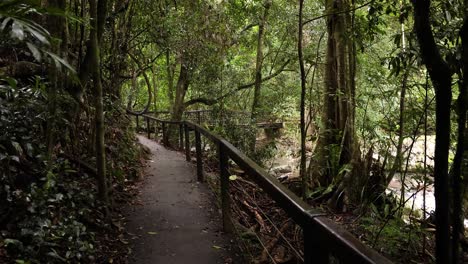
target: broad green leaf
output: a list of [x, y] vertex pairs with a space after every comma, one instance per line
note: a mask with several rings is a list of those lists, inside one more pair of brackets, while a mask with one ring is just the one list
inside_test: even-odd
[[62, 64], [64, 66], [73, 73], [75, 73], [75, 71], [73, 67], [65, 60], [61, 58], [55, 54], [51, 52], [47, 51], [44, 52], [49, 55], [53, 60], [55, 63], [57, 67], [57, 68], [61, 68]]
[[17, 86], [17, 80], [13, 78], [9, 77], [5, 78], [4, 81], [6, 81], [11, 88], [16, 88]]
[[12, 25], [12, 31], [11, 33], [13, 37], [18, 39], [20, 40], [24, 40], [24, 29], [22, 25], [19, 21], [15, 20]]
[[12, 21], [12, 18], [8, 17], [6, 17], [3, 21], [0, 27], [0, 31], [1, 30], [3, 31], [6, 27], [9, 22]]
[[44, 45], [48, 45], [50, 44], [48, 40], [47, 39], [48, 33], [49, 32], [38, 29], [35, 27], [31, 25], [28, 25], [28, 27], [26, 27], [27, 31], [32, 35], [39, 41]]
[[20, 157], [23, 153], [23, 150], [21, 146], [18, 142], [13, 142], [15, 141], [11, 142], [12, 146], [15, 148], [16, 152], [15, 154], [19, 155]]
[[33, 44], [29, 42], [26, 43], [29, 49], [32, 53], [34, 57], [37, 61], [41, 61], [42, 58], [41, 53], [37, 47]]

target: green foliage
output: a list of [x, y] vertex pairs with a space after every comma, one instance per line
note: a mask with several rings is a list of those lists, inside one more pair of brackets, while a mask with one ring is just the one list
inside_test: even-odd
[[50, 165], [47, 164], [44, 154], [46, 150], [42, 138], [46, 117], [46, 106], [43, 85], [40, 80], [36, 82], [36, 86], [29, 85], [22, 87], [11, 78], [6, 78], [0, 88], [0, 128], [2, 132], [0, 139], [0, 199], [5, 202], [0, 203], [0, 225], [2, 229], [0, 237], [12, 258], [17, 258], [19, 264], [23, 260], [30, 263], [59, 263], [66, 261], [92, 262], [93, 249], [94, 234], [88, 231], [82, 221], [86, 219], [92, 219], [97, 217], [90, 215], [91, 210], [95, 207], [93, 189], [83, 185], [83, 180], [76, 176], [74, 171], [66, 160], [60, 159]]
[[109, 169], [109, 174], [113, 176], [118, 184], [120, 188], [126, 180], [133, 180], [137, 178], [140, 168], [140, 164], [139, 160], [142, 155], [139, 145], [135, 138], [135, 131], [131, 124], [131, 120], [122, 114], [122, 110], [114, 107], [112, 101], [108, 100], [106, 102], [106, 108], [108, 109], [106, 117], [106, 123], [112, 124], [112, 127], [106, 129], [106, 142], [111, 142], [107, 147], [107, 166]]
[[250, 123], [246, 123], [240, 120], [231, 119], [223, 120], [223, 123], [219, 125], [214, 127], [213, 131], [224, 138], [242, 151], [248, 155], [253, 155], [252, 148], [251, 149], [252, 144], [251, 139], [256, 136], [256, 129], [257, 131], [256, 125]]
[[[409, 260], [414, 259], [414, 255], [418, 254], [422, 247], [421, 236], [426, 235], [427, 237], [427, 231], [425, 231], [417, 225], [409, 225], [396, 217], [386, 221], [382, 220], [376, 221], [375, 213], [371, 213], [371, 215], [362, 218], [359, 222], [360, 228], [363, 228], [364, 236], [373, 243], [374, 248], [378, 249], [386, 255], [393, 258], [398, 259], [397, 263], [404, 263]], [[380, 219], [380, 212], [376, 216]]]
[[51, 171], [47, 171], [47, 177], [42, 178], [23, 190], [15, 189], [11, 185], [10, 193], [7, 192], [9, 208], [15, 208], [15, 212], [10, 212], [11, 217], [8, 221], [10, 228], [2, 231], [1, 236], [10, 255], [15, 259], [31, 261], [29, 263], [54, 263], [73, 262], [90, 263], [94, 262], [94, 232], [85, 227], [92, 221], [97, 225], [102, 225], [103, 219], [96, 212], [97, 206], [93, 188], [89, 188], [89, 179], [77, 178], [66, 160], [59, 160]]
[[[2, 168], [2, 175], [10, 177], [10, 173], [15, 174], [22, 172], [28, 173], [36, 173], [42, 169], [43, 163], [43, 152], [45, 147], [43, 143], [36, 135], [42, 134], [43, 128], [42, 124], [45, 120], [45, 111], [44, 98], [41, 86], [31, 87], [30, 86], [20, 87], [14, 79], [6, 78], [0, 86], [0, 128], [2, 132], [0, 135], [0, 164]], [[33, 168], [28, 168], [24, 165], [32, 161], [36, 166]], [[31, 169], [27, 172], [24, 169]], [[12, 182], [15, 180], [11, 178]]]
[[[54, 64], [57, 68], [66, 67], [70, 72], [75, 73], [74, 68], [65, 60], [49, 50], [51, 39], [49, 32], [43, 27], [28, 17], [45, 15], [48, 10], [41, 9], [39, 1], [22, 1], [10, 0], [0, 3], [0, 36], [9, 38], [15, 45], [24, 45], [31, 53], [34, 58], [40, 63], [43, 59], [43, 58]], [[56, 11], [53, 15], [66, 15]], [[0, 44], [4, 44], [2, 40]]]

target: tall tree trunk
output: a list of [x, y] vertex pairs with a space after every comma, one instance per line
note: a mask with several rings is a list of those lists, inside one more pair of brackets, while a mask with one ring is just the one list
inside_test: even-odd
[[259, 23], [259, 27], [257, 41], [257, 49], [256, 62], [255, 77], [254, 96], [253, 100], [251, 118], [255, 121], [258, 117], [261, 106], [261, 94], [262, 78], [263, 54], [263, 49], [265, 29], [266, 24], [269, 11], [272, 4], [272, 0], [265, 0], [263, 6], [264, 4], [264, 12], [262, 17]]
[[[400, 103], [399, 110], [400, 114], [399, 117], [398, 140], [396, 151], [396, 156], [390, 172], [386, 179], [386, 183], [389, 183], [395, 174], [397, 170], [400, 170], [403, 159], [402, 154], [404, 131], [404, 125], [405, 115], [404, 117], [405, 109], [405, 97], [406, 93], [409, 74], [411, 64], [405, 68], [403, 75], [401, 88], [400, 93]], [[401, 23], [401, 42], [402, 52], [406, 54], [406, 40], [404, 23]], [[404, 200], [404, 196], [405, 190], [404, 185], [402, 185], [401, 192], [401, 199]]]
[[353, 107], [354, 97], [354, 75], [354, 58], [352, 40], [347, 37], [347, 28], [350, 21], [349, 14], [341, 12], [349, 8], [348, 3], [344, 0], [327, 0], [326, 5], [326, 9], [336, 13], [327, 17], [327, 29], [328, 33], [327, 50], [327, 57], [325, 69], [325, 76], [324, 121], [324, 128], [321, 132], [317, 148], [317, 152], [314, 162], [318, 173], [313, 174], [314, 180], [320, 185], [326, 186], [331, 183], [333, 179], [338, 173], [341, 166], [350, 163], [354, 153], [354, 142], [351, 140], [354, 136], [354, 111]]
[[[175, 91], [175, 98], [172, 110], [171, 116], [171, 120], [176, 121], [181, 121], [186, 107], [185, 102], [185, 96], [190, 84], [190, 72], [186, 64], [184, 59], [182, 59], [180, 69], [178, 80]], [[165, 142], [175, 146], [178, 139], [178, 125], [170, 125], [168, 133], [169, 137], [169, 142]]]
[[350, 181], [360, 165], [360, 158], [356, 141], [354, 140], [355, 134], [354, 130], [355, 80], [355, 48], [351, 34], [353, 19], [347, 11], [350, 7], [350, 0], [326, 0], [326, 9], [333, 14], [327, 17], [327, 31], [328, 35], [326, 64], [325, 66], [323, 128], [320, 133], [315, 152], [309, 166], [309, 172], [311, 173], [313, 186], [328, 186], [332, 184], [337, 188], [328, 202], [329, 206], [336, 210], [344, 209], [345, 203], [345, 197], [356, 199], [356, 191], [353, 187], [357, 179]]
[[301, 80], [301, 92], [300, 115], [301, 144], [300, 174], [302, 181], [302, 195], [303, 199], [306, 199], [307, 192], [307, 188], [308, 180], [306, 172], [306, 127], [305, 112], [306, 90], [306, 75], [304, 63], [303, 52], [303, 8], [304, 0], [299, 0], [299, 11], [298, 34], [298, 55], [300, 68]]
[[166, 52], [166, 65], [167, 75], [168, 87], [167, 94], [169, 101], [170, 105], [173, 105], [174, 101], [174, 65], [171, 61], [170, 57], [170, 53], [169, 48]]
[[450, 118], [450, 108], [452, 97], [451, 84], [452, 80], [451, 76], [452, 74], [449, 67], [442, 57], [435, 41], [430, 22], [430, 0], [413, 0], [414, 10], [414, 25], [421, 52], [422, 61], [426, 66], [435, 89], [436, 103], [436, 137], [434, 167], [434, 181], [436, 205], [436, 262], [441, 264], [444, 263], [451, 263], [450, 225], [449, 218], [450, 211], [448, 163], [450, 140], [451, 123]]
[[158, 111], [157, 102], [157, 95], [158, 91], [157, 84], [157, 77], [156, 72], [157, 74], [157, 68], [156, 63], [153, 67], [152, 76], [153, 95], [153, 108], [154, 112], [156, 112]]
[[[46, 140], [48, 165], [51, 166], [53, 151], [56, 140], [55, 130], [56, 132], [55, 122], [57, 107], [57, 99], [58, 89], [62, 88], [64, 81], [62, 72], [56, 66], [51, 64], [49, 68], [50, 85], [47, 86], [48, 102], [48, 114], [47, 123]], [[64, 17], [52, 15], [47, 17], [47, 27], [52, 36], [55, 38], [52, 43], [52, 51], [63, 58], [67, 57], [68, 48], [67, 21]], [[60, 10], [65, 12], [66, 6], [65, 1], [49, 0], [44, 3], [49, 8]]]
[[175, 121], [179, 121], [182, 120], [182, 117], [185, 110], [185, 103], [184, 105], [185, 96], [189, 86], [189, 71], [188, 67], [185, 63], [185, 60], [182, 59], [178, 81], [176, 86], [176, 90], [175, 99], [172, 111], [172, 115], [171, 119]]
[[[140, 73], [143, 75], [146, 85], [147, 85], [148, 97], [146, 104], [143, 110], [136, 112], [130, 111], [130, 109], [127, 109], [127, 112], [130, 112], [136, 114], [143, 114], [149, 111], [153, 99], [153, 90], [151, 82], [146, 72], [146, 67], [139, 61], [137, 57], [130, 52], [128, 52], [129, 57], [134, 61], [138, 68], [138, 72], [137, 77]], [[136, 84], [138, 87], [138, 81], [136, 78]], [[137, 94], [138, 96], [138, 91]]]
[[110, 48], [113, 52], [108, 65], [109, 69], [109, 78], [110, 84], [105, 91], [105, 95], [110, 95], [114, 102], [122, 102], [121, 93], [121, 87], [124, 81], [122, 74], [128, 64], [126, 57], [129, 50], [128, 46], [131, 33], [132, 21], [134, 9], [133, 0], [119, 0], [114, 5], [114, 10], [119, 10], [125, 8], [124, 6], [127, 6], [123, 15], [117, 17], [115, 14], [108, 19], [111, 30], [111, 39]]
[[97, 172], [98, 194], [99, 199], [107, 206], [109, 205], [109, 201], [106, 170], [106, 161], [104, 137], [105, 133], [103, 97], [103, 89], [101, 79], [101, 73], [100, 69], [101, 65], [100, 58], [100, 39], [98, 35], [99, 30], [104, 22], [103, 20], [99, 21], [98, 18], [105, 18], [105, 9], [97, 9], [102, 6], [97, 4], [97, 0], [89, 0], [90, 5], [91, 23], [90, 38], [91, 58], [92, 58], [90, 67], [92, 72], [95, 100], [95, 132], [96, 138], [95, 142], [96, 146], [96, 162]]
[[[396, 156], [390, 172], [386, 179], [386, 183], [390, 182], [397, 171], [401, 169], [401, 165], [403, 160], [403, 153], [402, 153], [404, 138], [404, 133], [405, 107], [405, 99], [406, 93], [409, 74], [409, 68], [405, 69], [402, 81], [402, 86], [400, 92], [399, 116], [398, 140], [396, 151]], [[402, 199], [404, 199], [404, 185], [402, 185], [401, 194]]]
[[468, 16], [468, 0], [465, 0], [465, 15], [463, 27], [460, 31], [460, 35], [462, 42], [462, 67], [461, 71], [462, 79], [458, 84], [459, 88], [459, 94], [457, 102], [458, 122], [458, 131], [456, 152], [453, 163], [451, 172], [453, 180], [452, 179], [453, 202], [454, 207], [452, 216], [453, 222], [452, 248], [453, 262], [458, 264], [460, 261], [460, 237], [462, 237], [464, 228], [463, 221], [464, 217], [463, 210], [463, 196], [466, 186], [463, 189], [462, 173], [464, 168], [466, 168], [466, 164], [463, 164], [463, 160], [466, 159], [465, 147], [466, 135], [465, 135], [467, 128], [466, 124], [467, 120], [468, 100], [467, 96], [468, 88]]

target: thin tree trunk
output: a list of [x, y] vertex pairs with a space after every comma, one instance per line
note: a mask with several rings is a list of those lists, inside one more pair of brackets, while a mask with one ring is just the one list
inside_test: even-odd
[[[56, 137], [55, 133], [56, 133], [55, 121], [57, 108], [57, 99], [58, 89], [62, 88], [63, 78], [61, 71], [54, 65], [50, 65], [49, 70], [50, 84], [47, 88], [48, 100], [48, 112], [47, 125], [46, 138], [47, 154], [48, 166], [51, 166], [53, 151], [55, 145]], [[47, 27], [52, 36], [56, 38], [52, 43], [52, 51], [61, 56], [66, 58], [68, 38], [66, 32], [66, 19], [58, 16], [47, 16]], [[50, 0], [43, 3], [48, 6], [47, 7], [65, 11], [66, 7], [66, 3], [64, 1]]]
[[[397, 170], [400, 170], [403, 159], [403, 153], [402, 153], [404, 138], [404, 133], [405, 107], [405, 99], [407, 87], [408, 78], [409, 74], [409, 69], [405, 69], [402, 81], [402, 85], [400, 93], [399, 116], [398, 140], [395, 159], [390, 172], [385, 182], [389, 183], [395, 174]], [[402, 200], [404, 200], [404, 185], [402, 185], [401, 196]]]
[[298, 34], [298, 55], [300, 68], [301, 78], [301, 92], [300, 115], [301, 143], [300, 175], [302, 180], [302, 195], [303, 199], [306, 199], [307, 191], [307, 187], [308, 181], [306, 171], [306, 136], [305, 111], [306, 89], [306, 75], [304, 63], [302, 41], [303, 43], [303, 8], [304, 0], [299, 0], [299, 11]]
[[169, 101], [170, 105], [173, 105], [174, 101], [174, 64], [171, 63], [170, 56], [170, 52], [168, 49], [166, 52], [166, 65], [167, 73], [168, 87], [167, 94]]
[[453, 199], [453, 203], [454, 207], [452, 216], [453, 222], [452, 249], [453, 263], [459, 263], [460, 259], [460, 237], [464, 235], [463, 232], [464, 228], [463, 221], [463, 202], [462, 195], [463, 191], [462, 184], [462, 171], [464, 154], [465, 136], [468, 106], [467, 108], [468, 76], [468, 0], [465, 0], [465, 17], [463, 26], [460, 32], [460, 36], [462, 41], [462, 72], [463, 80], [459, 81], [458, 112], [458, 131], [456, 152], [453, 163], [451, 172], [453, 179], [452, 183]]
[[106, 166], [105, 144], [104, 139], [105, 132], [103, 98], [103, 91], [100, 68], [101, 64], [100, 59], [100, 47], [98, 33], [100, 26], [104, 21], [98, 21], [98, 17], [106, 17], [102, 14], [106, 10], [99, 9], [96, 0], [89, 0], [92, 25], [90, 33], [90, 43], [92, 58], [90, 68], [91, 68], [94, 86], [95, 100], [95, 113], [96, 159], [98, 190], [98, 198], [107, 206], [109, 206], [109, 200], [107, 183]]
[[436, 137], [434, 167], [434, 181], [436, 205], [436, 262], [441, 264], [444, 263], [451, 263], [450, 223], [449, 221], [450, 209], [448, 161], [450, 142], [451, 121], [450, 120], [450, 107], [452, 98], [451, 83], [451, 71], [449, 67], [443, 59], [437, 47], [431, 27], [430, 20], [430, 0], [419, 0], [413, 1], [414, 9], [414, 25], [423, 61], [427, 68], [435, 89], [436, 99]]
[[137, 66], [139, 71], [138, 73], [141, 73], [143, 76], [147, 85], [148, 97], [145, 108], [139, 112], [135, 112], [129, 111], [129, 109], [126, 110], [130, 112], [137, 114], [142, 114], [148, 112], [152, 103], [153, 94], [153, 90], [151, 86], [152, 86], [149, 78], [147, 74], [146, 75], [146, 70], [143, 64], [130, 52], [128, 52], [128, 54], [133, 61], [134, 61]]
[[184, 60], [182, 60], [180, 70], [179, 76], [176, 88], [176, 91], [175, 100], [172, 112], [172, 120], [176, 121], [180, 121], [182, 118], [183, 113], [185, 110], [185, 103], [184, 105], [185, 95], [189, 86], [189, 70]]
[[[390, 182], [397, 170], [401, 169], [402, 159], [403, 161], [402, 153], [404, 130], [404, 125], [405, 115], [404, 117], [405, 109], [405, 98], [407, 87], [407, 83], [408, 81], [410, 64], [405, 69], [402, 80], [402, 85], [400, 93], [400, 105], [399, 109], [400, 113], [399, 118], [398, 141], [395, 160], [392, 166], [392, 168], [388, 176], [387, 175], [386, 183]], [[406, 51], [406, 43], [405, 30], [404, 23], [401, 23], [401, 42], [402, 52], [405, 53]], [[404, 200], [404, 195], [405, 189], [403, 183], [401, 190], [401, 200]]]
[[154, 90], [153, 91], [153, 108], [154, 112], [156, 112], [158, 111], [157, 106], [157, 92], [158, 94], [157, 87], [157, 75], [156, 77], [157, 68], [155, 64], [154, 67], [152, 78], [152, 85]]
[[264, 40], [265, 28], [269, 10], [272, 4], [272, 0], [264, 0], [264, 12], [259, 24], [258, 36], [257, 41], [257, 49], [256, 62], [255, 77], [254, 96], [253, 100], [251, 118], [255, 121], [258, 117], [261, 106], [261, 96], [262, 76], [263, 56], [263, 44]]

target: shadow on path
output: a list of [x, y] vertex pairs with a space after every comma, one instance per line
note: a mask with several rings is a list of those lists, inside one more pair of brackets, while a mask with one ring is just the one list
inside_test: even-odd
[[196, 170], [193, 165], [185, 161], [184, 156], [180, 153], [166, 149], [157, 143], [142, 136], [138, 136], [140, 143], [148, 147], [151, 151], [151, 157], [145, 169], [145, 177], [140, 186], [139, 202], [126, 210], [128, 219], [127, 230], [134, 238], [130, 240], [133, 245], [133, 253], [128, 263], [149, 264], [221, 263], [233, 263], [234, 254], [230, 249], [232, 245], [228, 237], [223, 234], [219, 214], [210, 190], [203, 184], [199, 184], [196, 180]]

